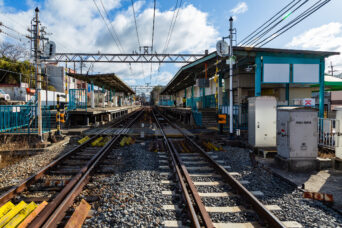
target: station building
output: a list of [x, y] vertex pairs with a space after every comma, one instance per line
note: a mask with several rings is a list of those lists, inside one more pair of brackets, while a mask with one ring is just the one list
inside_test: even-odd
[[[331, 85], [326, 85], [324, 72], [325, 70], [325, 59], [330, 56], [340, 54], [335, 52], [263, 48], [234, 47], [233, 52], [235, 57], [234, 61], [233, 88], [233, 106], [234, 128], [245, 129], [247, 128], [248, 97], [269, 95], [276, 97], [278, 106], [302, 106], [307, 105], [319, 108], [320, 118], [329, 112], [328, 107], [325, 101], [325, 89], [329, 89]], [[174, 113], [178, 113], [180, 117], [185, 121], [193, 121], [198, 125], [209, 127], [217, 126], [216, 112], [229, 114], [229, 64], [226, 64], [226, 59], [218, 56], [215, 51], [194, 62], [181, 67], [172, 79], [161, 92], [161, 99], [159, 105], [165, 107], [172, 107]], [[317, 100], [315, 100], [313, 96], [316, 92]]]

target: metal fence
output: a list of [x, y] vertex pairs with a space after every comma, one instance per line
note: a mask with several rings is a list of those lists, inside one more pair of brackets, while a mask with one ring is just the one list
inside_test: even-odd
[[69, 110], [82, 109], [87, 109], [87, 94], [86, 89], [70, 89], [69, 92], [69, 103], [68, 108]]
[[[248, 127], [248, 104], [242, 104], [240, 105], [234, 105], [233, 108], [233, 128], [236, 129], [241, 129], [246, 130]], [[222, 114], [227, 114], [227, 122], [224, 126], [224, 128], [229, 128], [229, 113], [230, 115], [229, 109], [229, 105], [223, 105], [219, 107], [219, 113]]]
[[[38, 110], [36, 105], [0, 105], [0, 133], [10, 133], [25, 134], [38, 133]], [[49, 132], [51, 128], [51, 113], [48, 107], [42, 106], [42, 129], [43, 133], [45, 132]]]
[[159, 103], [160, 106], [174, 106], [174, 101], [172, 100], [160, 100]]
[[192, 112], [194, 119], [195, 122], [197, 126], [202, 126], [202, 113], [198, 111], [194, 110]]
[[319, 118], [318, 124], [319, 138], [319, 145], [323, 147], [331, 149], [335, 149], [336, 146], [338, 146], [338, 133], [340, 129], [339, 128], [339, 120], [333, 119], [323, 118]]

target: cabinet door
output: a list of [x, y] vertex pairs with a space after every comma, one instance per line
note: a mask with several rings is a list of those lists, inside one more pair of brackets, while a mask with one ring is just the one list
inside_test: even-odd
[[289, 131], [288, 122], [286, 121], [278, 121], [277, 140], [277, 153], [281, 156], [285, 158], [288, 158], [289, 156], [288, 148], [289, 138]]

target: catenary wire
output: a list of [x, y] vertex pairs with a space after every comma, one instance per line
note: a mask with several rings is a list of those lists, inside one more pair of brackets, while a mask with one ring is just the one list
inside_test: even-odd
[[[243, 39], [239, 42], [238, 46], [243, 46], [243, 43], [245, 43], [249, 41], [249, 40], [253, 38], [260, 29], [264, 29], [271, 25], [274, 22], [270, 22], [275, 18], [279, 18], [279, 15], [283, 13], [285, 11], [291, 9], [291, 7], [290, 6], [297, 0], [294, 0], [288, 4], [279, 11], [264, 23]], [[295, 3], [295, 4], [299, 4], [297, 3], [301, 1], [300, 0]], [[266, 24], [267, 26], [264, 28], [263, 28]]]
[[325, 0], [325, 1], [314, 7], [304, 12], [300, 15], [284, 26], [271, 35], [254, 45], [255, 46], [261, 47], [265, 45], [276, 38], [284, 33], [311, 15], [325, 5], [331, 1], [332, 0]]

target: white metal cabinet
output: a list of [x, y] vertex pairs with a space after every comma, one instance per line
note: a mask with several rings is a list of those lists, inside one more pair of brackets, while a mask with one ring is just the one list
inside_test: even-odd
[[257, 97], [252, 97], [248, 99], [248, 143], [255, 147], [276, 147], [276, 126], [277, 102], [275, 97], [269, 96], [261, 96]]

